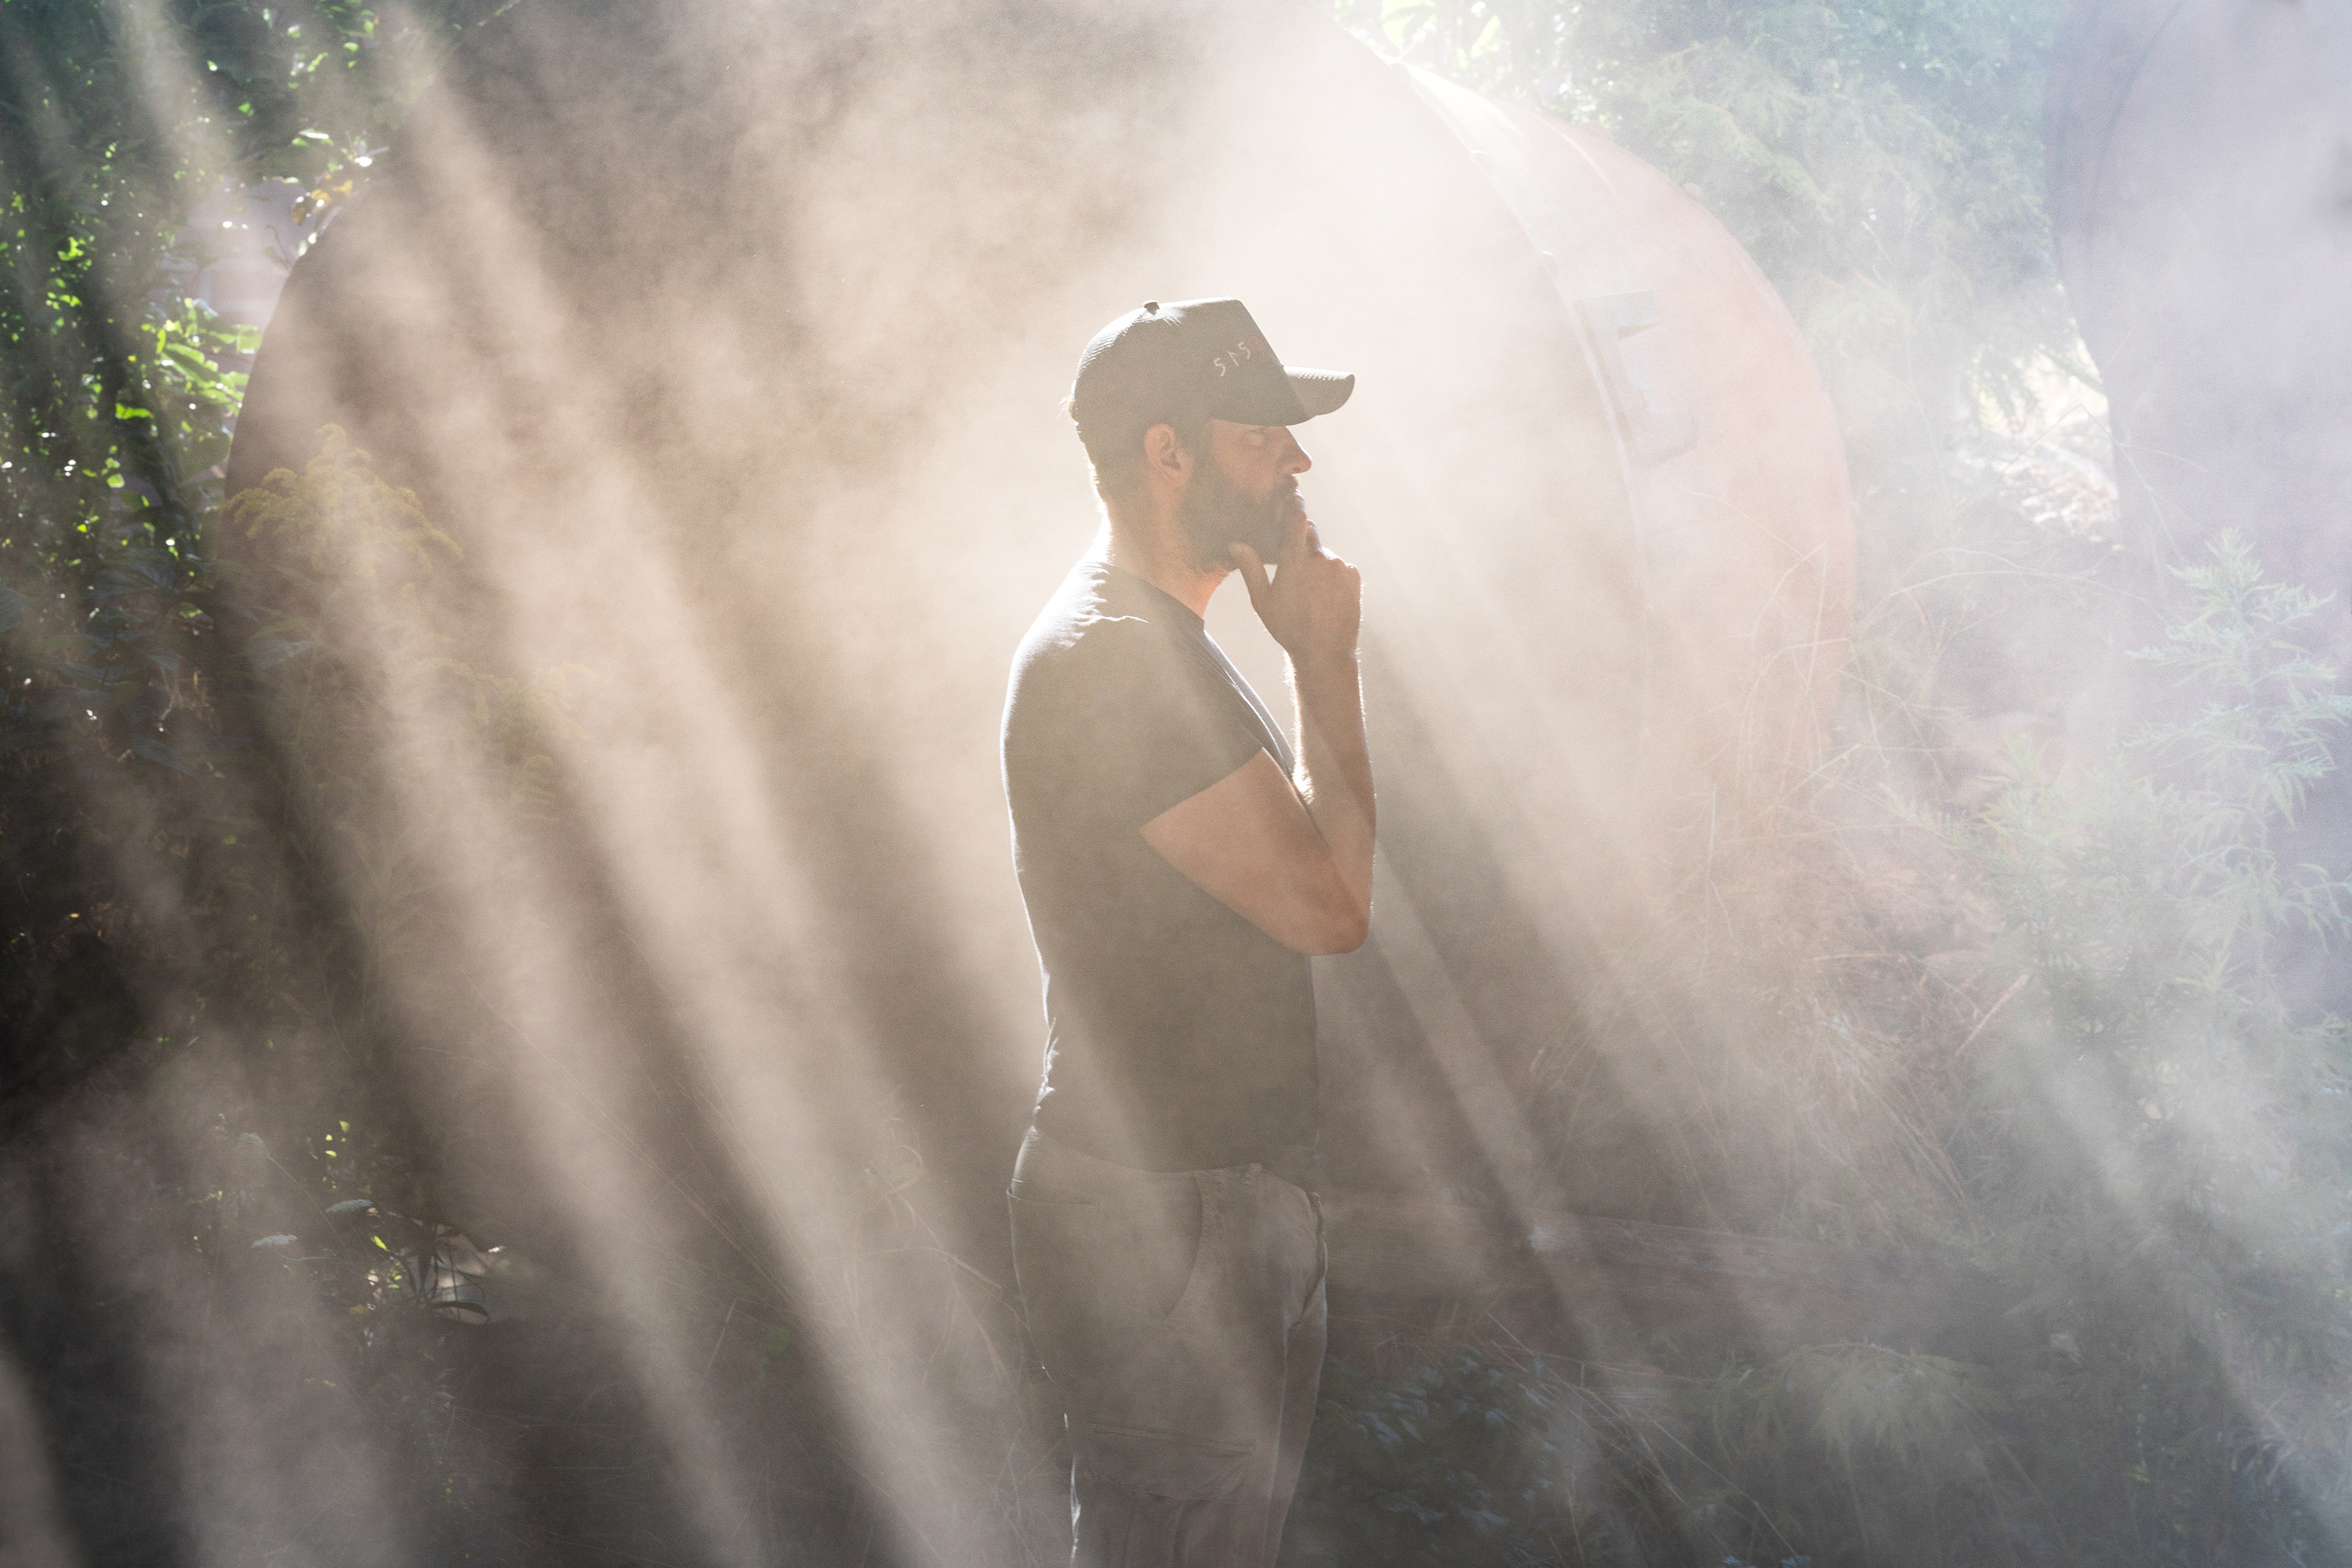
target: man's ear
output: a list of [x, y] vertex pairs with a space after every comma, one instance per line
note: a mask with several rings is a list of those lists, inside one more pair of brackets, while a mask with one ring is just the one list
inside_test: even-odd
[[1148, 427], [1143, 437], [1146, 470], [1171, 484], [1181, 485], [1189, 476], [1193, 455], [1179, 437], [1172, 425], [1163, 423]]

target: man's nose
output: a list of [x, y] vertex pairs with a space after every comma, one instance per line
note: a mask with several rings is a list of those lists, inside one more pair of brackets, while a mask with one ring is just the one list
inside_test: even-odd
[[1300, 446], [1287, 426], [1282, 427], [1283, 438], [1286, 447], [1280, 459], [1282, 470], [1286, 475], [1295, 475], [1307, 471], [1312, 466], [1311, 459]]

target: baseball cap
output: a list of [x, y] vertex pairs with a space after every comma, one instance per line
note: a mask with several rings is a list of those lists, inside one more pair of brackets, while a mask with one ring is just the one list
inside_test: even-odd
[[1110, 322], [1087, 344], [1080, 358], [1071, 394], [1070, 410], [1088, 451], [1097, 453], [1157, 424], [1210, 417], [1253, 425], [1295, 425], [1338, 409], [1349, 398], [1356, 382], [1353, 374], [1283, 365], [1242, 302], [1234, 298], [1147, 303]]

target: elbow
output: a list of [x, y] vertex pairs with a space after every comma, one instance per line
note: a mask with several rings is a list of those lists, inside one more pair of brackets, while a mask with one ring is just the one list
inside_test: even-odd
[[1352, 916], [1333, 933], [1332, 944], [1324, 950], [1326, 955], [1338, 955], [1354, 952], [1362, 947], [1368, 939], [1370, 925], [1369, 911], [1360, 911]]
[[1241, 911], [1267, 936], [1294, 952], [1309, 956], [1332, 956], [1356, 952], [1368, 940], [1370, 913], [1369, 890], [1354, 890], [1328, 863], [1304, 868], [1281, 888], [1281, 896], [1262, 912]]
[[1286, 944], [1310, 956], [1333, 956], [1352, 952], [1360, 949], [1369, 938], [1370, 910], [1350, 901], [1348, 905], [1321, 912], [1317, 920], [1298, 933], [1301, 940]]

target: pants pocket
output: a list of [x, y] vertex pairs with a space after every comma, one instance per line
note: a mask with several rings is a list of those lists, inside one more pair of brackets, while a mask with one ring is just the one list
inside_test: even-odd
[[1084, 1423], [1077, 1460], [1089, 1478], [1134, 1493], [1181, 1501], [1214, 1500], [1227, 1496], [1238, 1486], [1254, 1451], [1254, 1446], [1168, 1430], [1092, 1422]]
[[1127, 1310], [1150, 1324], [1166, 1322], [1185, 1295], [1200, 1268], [1204, 1244], [1204, 1201], [1194, 1182], [1156, 1184], [1142, 1190], [1123, 1193], [1104, 1206], [1102, 1220], [1103, 1252], [1099, 1259], [1112, 1300], [1125, 1300]]

